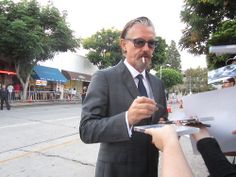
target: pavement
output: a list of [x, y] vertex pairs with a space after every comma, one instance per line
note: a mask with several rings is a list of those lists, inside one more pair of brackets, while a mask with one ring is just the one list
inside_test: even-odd
[[52, 105], [65, 104], [77, 104], [81, 103], [81, 100], [57, 100], [41, 101], [37, 101], [27, 100], [25, 101], [10, 101], [9, 103], [11, 106], [12, 107], [30, 106], [48, 105]]
[[[10, 106], [13, 107], [30, 106], [45, 105], [49, 105], [66, 104], [79, 104], [83, 101], [80, 99], [74, 99], [70, 100], [66, 99], [56, 99], [52, 100], [27, 100], [23, 101], [19, 100], [9, 101]], [[178, 103], [172, 104], [169, 103], [168, 106], [168, 110], [170, 114], [170, 116], [172, 115], [171, 113], [175, 112], [175, 110], [179, 108], [179, 104]]]
[[[54, 174], [54, 176], [57, 176], [56, 174], [61, 174], [59, 176], [64, 173], [65, 169], [70, 169], [65, 171], [69, 173], [74, 173], [66, 176], [72, 176], [76, 173], [80, 174], [79, 176], [94, 176], [94, 167], [96, 163], [97, 151], [98, 149], [97, 144], [88, 146], [84, 144], [79, 142], [79, 143], [69, 147], [67, 143], [64, 155], [64, 148], [58, 149], [61, 150], [63, 155], [54, 155], [59, 152], [53, 149], [53, 152], [46, 152], [40, 153], [40, 157], [43, 156], [43, 159], [35, 161], [33, 167], [37, 168], [43, 166], [42, 164], [46, 164], [46, 166], [53, 167], [45, 171], [45, 175], [41, 174], [37, 176], [46, 176], [50, 173]], [[192, 151], [192, 145], [190, 140], [188, 136], [184, 136], [180, 138], [181, 146], [188, 162], [192, 170], [193, 170], [194, 176], [199, 177], [208, 176], [208, 172], [202, 159], [200, 155], [194, 155]], [[52, 100], [50, 101], [16, 101], [10, 103], [13, 108], [31, 106], [65, 104], [78, 104], [82, 101], [78, 100]], [[60, 124], [59, 128], [58, 132], [71, 131], [71, 127], [75, 127], [74, 124], [78, 125], [78, 115], [77, 117], [78, 112], [77, 112], [75, 117], [73, 113], [69, 118], [71, 122], [72, 120], [72, 124], [68, 124], [68, 120], [65, 118], [66, 124]], [[168, 105], [171, 109], [171, 113], [169, 115], [170, 120], [183, 116], [184, 110], [179, 108], [179, 104], [170, 104]], [[22, 167], [22, 163], [17, 162], [16, 167], [13, 160], [13, 164], [10, 168], [14, 173], [20, 171], [20, 175], [24, 173], [24, 176], [30, 176], [25, 173], [32, 173], [28, 170], [33, 166]], [[59, 124], [46, 123], [43, 121], [37, 121], [37, 123], [44, 123], [40, 126], [35, 126], [38, 128], [29, 129], [35, 132], [36, 130], [45, 126], [54, 126]], [[50, 120], [53, 117], [57, 117], [58, 111], [67, 112], [62, 109], [57, 109], [55, 107], [51, 114], [47, 114], [47, 116], [50, 116]], [[72, 162], [78, 162], [74, 167], [74, 163], [64, 163], [61, 159], [57, 161], [58, 157], [63, 157], [67, 157], [66, 160], [71, 159], [76, 159]], [[52, 129], [45, 131], [42, 131], [48, 133], [51, 135], [55, 135], [49, 131], [53, 130], [55, 134], [55, 129]], [[17, 138], [27, 138], [27, 143], [30, 136], [17, 136]], [[45, 157], [56, 157], [55, 159], [45, 160]], [[34, 170], [34, 177], [37, 172], [43, 173], [39, 170]], [[60, 166], [59, 170], [57, 169], [57, 173], [54, 171], [57, 166]], [[17, 139], [17, 141], [6, 141], [9, 142], [23, 142]], [[48, 145], [45, 147], [55, 147], [53, 143], [52, 145]], [[159, 174], [162, 167], [160, 163], [159, 167]], [[36, 135], [44, 136], [44, 133], [40, 133]], [[160, 153], [160, 161], [162, 161], [162, 153]], [[19, 111], [19, 114], [24, 114], [24, 111]], [[60, 121], [65, 120], [60, 118], [55, 121]], [[19, 131], [23, 130], [24, 133], [24, 129], [20, 128], [19, 127]], [[78, 166], [78, 163], [81, 164], [81, 162], [86, 162]], [[41, 117], [40, 113], [35, 115]], [[64, 130], [64, 128], [68, 128], [69, 126], [69, 130]], [[61, 144], [64, 145], [64, 138]], [[71, 138], [69, 140], [65, 142], [71, 142]], [[53, 155], [49, 156], [48, 154], [52, 153]], [[76, 111], [81, 111], [79, 106], [79, 109]], [[73, 154], [77, 151], [77, 155]], [[33, 148], [32, 152], [36, 151]], [[27, 160], [26, 164], [30, 163]], [[11, 134], [15, 132], [10, 131]], [[32, 133], [33, 136], [36, 133]], [[67, 149], [71, 147], [73, 149]], [[65, 116], [67, 116], [68, 111]], [[79, 145], [79, 150], [77, 149]], [[89, 155], [87, 153], [89, 150]], [[16, 174], [12, 176], [17, 176]], [[76, 123], [73, 122], [76, 120]], [[63, 131], [60, 129], [63, 128]], [[13, 136], [9, 136], [12, 138]], [[25, 159], [29, 160], [29, 158]], [[62, 166], [65, 168], [61, 168]], [[4, 176], [8, 176], [8, 174]], [[1, 111], [0, 116], [1, 118]], [[67, 126], [60, 126], [65, 125]], [[86, 165], [91, 164], [93, 165]], [[6, 135], [3, 136], [6, 137]]]

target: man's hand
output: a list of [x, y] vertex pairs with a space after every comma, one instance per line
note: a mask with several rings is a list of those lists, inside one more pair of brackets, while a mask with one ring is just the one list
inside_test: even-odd
[[128, 121], [130, 126], [134, 125], [141, 121], [142, 119], [146, 119], [151, 117], [154, 112], [158, 110], [158, 108], [156, 106], [156, 102], [152, 99], [145, 97], [137, 97], [133, 102], [128, 110]]

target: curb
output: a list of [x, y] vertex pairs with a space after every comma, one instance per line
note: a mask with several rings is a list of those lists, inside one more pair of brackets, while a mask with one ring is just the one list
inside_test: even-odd
[[81, 104], [81, 101], [69, 101], [71, 102], [67, 101], [69, 102], [62, 101], [64, 102], [29, 102], [31, 103], [25, 102], [13, 103], [11, 104], [10, 102], [10, 106], [15, 108], [16, 107], [23, 107], [34, 106], [38, 106], [53, 105], [59, 105], [74, 104]]

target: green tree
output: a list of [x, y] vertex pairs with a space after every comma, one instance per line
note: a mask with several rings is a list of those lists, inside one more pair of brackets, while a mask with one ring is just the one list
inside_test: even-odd
[[[119, 44], [120, 38], [120, 31], [117, 30], [113, 28], [111, 29], [103, 29], [97, 32], [93, 35], [90, 37], [86, 38], [82, 40], [82, 44], [84, 49], [88, 50], [88, 54], [86, 56], [92, 63], [98, 66], [98, 68], [105, 68], [107, 67], [116, 65], [122, 58], [124, 58]], [[154, 51], [151, 69], [156, 68], [165, 62], [166, 58], [166, 50], [168, 45], [166, 44], [165, 40], [160, 37], [156, 37], [158, 44]]]
[[[178, 84], [181, 84], [183, 80], [183, 77], [180, 71], [177, 70], [172, 68], [163, 68], [162, 71], [162, 77], [161, 79], [163, 80], [165, 87], [165, 88], [169, 90], [170, 89], [174, 86]], [[156, 75], [159, 77], [160, 77], [160, 71], [158, 71]]]
[[173, 68], [177, 70], [181, 71], [181, 63], [180, 54], [177, 49], [176, 44], [172, 39], [170, 46], [168, 46], [167, 53], [167, 58], [165, 62], [165, 64], [168, 64]]
[[183, 32], [183, 35], [180, 41], [180, 45], [184, 48], [188, 49], [188, 51], [194, 54], [206, 54], [207, 50], [206, 45], [212, 34], [218, 30], [219, 24], [227, 19], [235, 19], [236, 15], [236, 0], [226, 0], [228, 1], [222, 0], [186, 0], [185, 2], [184, 9], [181, 13], [181, 19], [186, 25], [186, 26]]
[[203, 68], [197, 67], [199, 68], [193, 69], [191, 68], [185, 71], [184, 76], [184, 84], [183, 91], [186, 93], [191, 93], [189, 92], [195, 93], [207, 91], [211, 90], [213, 88], [209, 85], [208, 84], [208, 72], [207, 68]]
[[105, 68], [107, 67], [116, 65], [122, 58], [123, 57], [119, 43], [119, 41], [120, 31], [116, 30], [113, 28], [111, 29], [106, 29], [108, 30], [102, 29], [103, 30], [97, 32], [93, 35], [90, 37], [83, 39], [82, 42], [83, 48], [88, 50], [89, 51], [87, 55], [86, 56], [90, 61], [92, 64], [97, 65], [99, 69]]
[[[208, 49], [209, 45], [208, 44], [209, 40], [217, 34], [218, 42], [214, 43], [214, 45], [219, 45], [224, 43], [221, 42], [229, 40], [231, 44], [236, 44], [236, 41], [229, 36], [231, 35], [224, 35], [231, 32], [227, 30], [224, 31], [225, 34], [221, 33], [218, 33], [223, 23], [227, 20], [235, 20], [236, 14], [236, 0], [186, 0], [185, 3], [184, 8], [181, 12], [181, 19], [186, 25], [185, 29], [183, 30], [183, 34], [179, 43], [182, 49], [186, 49], [191, 53], [196, 55], [200, 54], [204, 54], [208, 55]], [[216, 67], [212, 61], [215, 61], [219, 59], [219, 63], [221, 59], [214, 56], [210, 56], [211, 60], [208, 60], [208, 64], [212, 67]], [[213, 60], [212, 57], [216, 57]], [[222, 38], [222, 40], [218, 39]], [[229, 27], [231, 26], [226, 26]], [[220, 64], [215, 64], [218, 65]]]
[[167, 45], [165, 40], [160, 37], [156, 37], [157, 45], [153, 53], [152, 66], [151, 68], [157, 70], [159, 70], [160, 66], [164, 64], [166, 62], [167, 58], [167, 51], [168, 45]]
[[[208, 42], [208, 46], [223, 45], [227, 45], [236, 44], [236, 20], [226, 20], [219, 25], [218, 31], [214, 32], [211, 38]], [[225, 66], [225, 61], [229, 58], [233, 57], [234, 55], [227, 54], [219, 56], [217, 56], [214, 54], [210, 54], [207, 56], [208, 62], [208, 68], [211, 69], [215, 69], [220, 67]]]
[[56, 52], [65, 52], [68, 50], [74, 51], [74, 48], [79, 45], [79, 40], [73, 37], [73, 34], [65, 20], [66, 16], [65, 14], [61, 14], [52, 4], [42, 7], [34, 0], [29, 1], [25, 0], [15, 3], [11, 0], [4, 0], [0, 2], [0, 56], [6, 59], [15, 66], [17, 76], [23, 87], [23, 99], [26, 99], [26, 95], [31, 72], [33, 67], [37, 64], [38, 61], [44, 61], [52, 58]]

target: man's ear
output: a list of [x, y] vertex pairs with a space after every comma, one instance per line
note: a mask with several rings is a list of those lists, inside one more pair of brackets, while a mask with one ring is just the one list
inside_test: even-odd
[[127, 49], [126, 48], [126, 40], [122, 39], [120, 41], [120, 45], [123, 52], [124, 53], [126, 53]]

